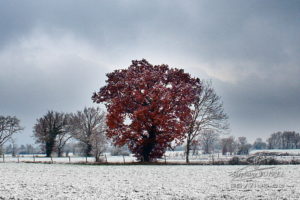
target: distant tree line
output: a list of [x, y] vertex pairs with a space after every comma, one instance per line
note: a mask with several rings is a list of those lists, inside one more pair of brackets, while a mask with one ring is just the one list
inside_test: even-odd
[[196, 150], [202, 150], [203, 153], [210, 153], [214, 152], [221, 151], [223, 155], [229, 154], [232, 155], [234, 154], [239, 155], [247, 155], [250, 150], [278, 149], [300, 149], [300, 134], [293, 131], [284, 131], [282, 132], [276, 132], [270, 135], [270, 137], [264, 142], [262, 138], [257, 138], [252, 144], [248, 143], [246, 137], [241, 137], [235, 138], [232, 136], [220, 138], [220, 136], [211, 133], [207, 133], [203, 135], [201, 141], [193, 144], [193, 150], [194, 148], [193, 154], [195, 154]]
[[44, 153], [39, 149], [41, 148], [35, 147], [31, 144], [22, 145], [18, 146], [14, 140], [14, 139], [10, 141], [10, 145], [9, 143], [4, 149], [4, 152], [7, 154], [12, 154], [12, 156], [22, 155], [29, 154], [35, 154]]
[[300, 135], [294, 131], [286, 131], [282, 132], [277, 132], [272, 134], [267, 140], [268, 145], [268, 149], [299, 149], [300, 147]]
[[219, 134], [217, 134], [214, 132], [207, 132], [205, 133], [200, 135], [201, 140], [200, 140], [192, 145], [192, 155], [198, 154], [200, 150], [203, 154], [208, 154], [220, 152], [224, 155], [228, 155], [226, 154], [233, 155], [247, 155], [252, 147], [252, 145], [251, 144], [247, 142], [247, 138], [246, 137], [242, 137], [234, 138], [233, 136], [223, 137], [221, 138]]

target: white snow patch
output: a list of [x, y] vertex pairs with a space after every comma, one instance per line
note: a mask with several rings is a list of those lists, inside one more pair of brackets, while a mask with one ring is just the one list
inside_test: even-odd
[[[291, 165], [283, 166], [274, 166], [276, 169], [284, 172], [284, 177], [268, 178], [266, 179], [262, 178], [233, 182], [232, 177], [229, 175], [235, 172], [246, 166], [154, 166], [141, 165], [133, 166], [98, 166], [54, 164], [1, 163], [0, 164], [0, 199], [277, 199], [300, 199], [300, 166]], [[274, 185], [281, 185], [275, 189]], [[242, 188], [236, 185], [241, 184]]]

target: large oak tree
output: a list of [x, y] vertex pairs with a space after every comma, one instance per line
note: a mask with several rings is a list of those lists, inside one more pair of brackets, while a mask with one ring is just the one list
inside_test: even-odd
[[167, 65], [152, 65], [144, 59], [139, 61], [132, 61], [132, 65], [127, 69], [116, 70], [107, 74], [106, 85], [100, 89], [99, 93], [94, 93], [92, 97], [93, 101], [97, 103], [105, 102], [108, 111], [107, 120], [108, 129], [107, 136], [113, 139], [115, 145], [121, 146], [128, 145], [129, 149], [134, 153], [139, 160], [147, 162], [159, 158], [163, 155], [167, 148], [172, 146], [173, 141], [178, 143], [184, 140], [187, 122], [191, 119], [191, 115], [190, 104], [197, 100], [197, 95], [201, 89], [200, 84], [200, 80], [192, 77], [181, 69], [171, 68]]

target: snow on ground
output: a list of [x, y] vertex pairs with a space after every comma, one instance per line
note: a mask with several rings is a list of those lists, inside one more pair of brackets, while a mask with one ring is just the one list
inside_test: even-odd
[[196, 166], [179, 165], [173, 166], [167, 165], [163, 166], [147, 165], [108, 165], [104, 166], [88, 165], [56, 164], [2, 163], [0, 163], [0, 199], [104, 199], [108, 200], [113, 199], [300, 199], [300, 166], [293, 165], [277, 166]]

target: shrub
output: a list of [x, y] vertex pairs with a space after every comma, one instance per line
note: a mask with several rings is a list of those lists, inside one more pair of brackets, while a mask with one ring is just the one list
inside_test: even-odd
[[250, 164], [265, 165], [272, 165], [281, 164], [284, 162], [281, 162], [275, 158], [274, 157], [258, 155], [255, 155], [247, 158], [247, 162]]
[[232, 165], [236, 165], [240, 164], [240, 160], [239, 157], [235, 157], [237, 156], [233, 157], [228, 161], [228, 164]]

